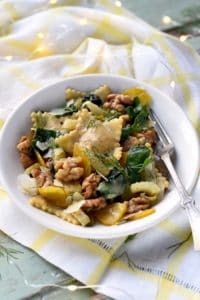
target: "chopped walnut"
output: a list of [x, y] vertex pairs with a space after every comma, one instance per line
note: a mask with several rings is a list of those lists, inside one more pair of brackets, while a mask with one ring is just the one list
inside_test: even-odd
[[29, 136], [22, 136], [20, 139], [18, 144], [17, 145], [17, 149], [21, 152], [25, 153], [29, 153], [31, 146], [31, 140]]
[[119, 112], [123, 112], [125, 110], [125, 106], [127, 105], [131, 105], [133, 102], [130, 96], [121, 94], [109, 94], [107, 97], [106, 101], [103, 106], [106, 108], [114, 109], [118, 111]]
[[150, 200], [146, 197], [142, 196], [144, 197], [139, 196], [138, 197], [134, 197], [128, 201], [128, 205], [127, 214], [134, 213], [135, 213], [141, 210], [144, 210], [150, 207], [151, 205], [151, 204]]
[[154, 129], [152, 128], [151, 128], [138, 133], [134, 133], [133, 135], [128, 137], [123, 144], [123, 151], [127, 151], [131, 148], [135, 146], [141, 145], [145, 145], [147, 143], [151, 145], [155, 144], [156, 138], [156, 133]]
[[22, 164], [25, 169], [27, 168], [36, 162], [36, 160], [29, 155], [29, 154], [21, 152], [19, 155], [20, 159], [20, 160]]
[[151, 145], [155, 144], [156, 140], [156, 133], [154, 129], [155, 128], [151, 128], [146, 130], [145, 130], [141, 132], [135, 134], [136, 137], [140, 139], [140, 138], [144, 138], [145, 139], [145, 143], [149, 143]]
[[103, 208], [107, 205], [106, 201], [104, 197], [97, 197], [99, 198], [89, 199], [85, 200], [85, 202], [82, 207], [82, 209], [86, 209], [95, 210], [95, 211], [99, 210]]
[[22, 136], [20, 139], [18, 145], [17, 143], [17, 148], [20, 152], [20, 160], [24, 168], [28, 168], [30, 166], [37, 161], [36, 160], [33, 156], [32, 156], [30, 152], [31, 148], [31, 140], [30, 136]]
[[79, 180], [83, 175], [84, 174], [84, 170], [83, 166], [82, 159], [81, 157], [70, 157], [66, 158], [63, 158], [55, 162], [55, 169], [56, 171], [55, 178], [59, 180], [67, 183], [67, 182]]
[[86, 177], [82, 183], [82, 190], [84, 198], [87, 199], [93, 196], [95, 196], [96, 188], [98, 185], [101, 179], [100, 175], [93, 173]]
[[45, 168], [45, 169], [41, 171], [40, 169], [36, 168], [35, 168], [31, 171], [31, 175], [36, 179], [38, 187], [45, 187], [49, 186], [53, 184], [53, 180], [49, 170]]

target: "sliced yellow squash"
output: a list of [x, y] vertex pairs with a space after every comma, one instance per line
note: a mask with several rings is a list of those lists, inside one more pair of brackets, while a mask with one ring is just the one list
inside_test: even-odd
[[127, 210], [127, 203], [118, 203], [118, 202], [109, 205], [99, 211], [97, 211], [95, 215], [98, 221], [103, 224], [106, 225], [113, 225], [119, 222], [126, 212]]
[[73, 156], [78, 156], [82, 158], [84, 170], [84, 176], [86, 177], [90, 175], [91, 173], [91, 165], [90, 160], [86, 153], [84, 149], [79, 143], [75, 143], [74, 146], [73, 152]]
[[123, 94], [126, 95], [130, 96], [133, 100], [136, 97], [138, 97], [143, 105], [149, 105], [151, 101], [151, 97], [143, 88], [137, 87], [132, 87], [134, 88], [127, 89], [123, 91]]
[[38, 190], [39, 194], [47, 200], [51, 202], [53, 204], [59, 207], [67, 207], [68, 203], [67, 204], [66, 197], [67, 195], [64, 188], [63, 187], [53, 186], [46, 186], [48, 187], [44, 187], [38, 188]]
[[43, 158], [40, 153], [36, 150], [34, 150], [36, 157], [38, 162], [41, 166], [46, 167], [46, 164]]

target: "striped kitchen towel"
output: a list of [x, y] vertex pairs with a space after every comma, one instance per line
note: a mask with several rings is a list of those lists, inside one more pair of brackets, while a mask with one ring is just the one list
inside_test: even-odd
[[[5, 0], [0, 2], [0, 127], [14, 107], [38, 89], [45, 86], [73, 75], [92, 73], [113, 73], [133, 77], [151, 84], [163, 91], [181, 105], [199, 133], [200, 131], [200, 60], [193, 49], [176, 39], [163, 34], [123, 8], [119, 0], [114, 2], [106, 0], [93, 1], [81, 0], [47, 0], [40, 1], [30, 0]], [[99, 291], [119, 300], [134, 299], [163, 300], [200, 299], [200, 285], [198, 269], [200, 254], [193, 251], [191, 232], [188, 221], [183, 212], [179, 210], [168, 219], [151, 229], [136, 235], [113, 240], [89, 240], [62, 235], [46, 228], [32, 221], [15, 207], [2, 187], [0, 191], [0, 229], [17, 241], [35, 251], [42, 257], [87, 285], [100, 285]], [[196, 199], [200, 191], [200, 182], [196, 189]]]

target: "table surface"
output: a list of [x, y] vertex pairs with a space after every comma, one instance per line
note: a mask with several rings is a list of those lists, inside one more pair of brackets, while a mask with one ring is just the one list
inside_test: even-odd
[[[75, 281], [72, 277], [61, 271], [41, 258], [32, 251], [24, 247], [12, 240], [0, 231], [0, 244], [3, 242], [6, 246], [19, 251], [15, 255], [17, 259], [10, 263], [6, 256], [1, 256], [1, 248], [0, 251], [0, 262], [1, 266], [0, 273], [0, 300], [6, 300], [29, 299], [39, 300], [40, 299], [47, 300], [55, 299], [59, 300], [66, 299], [75, 300], [98, 299], [91, 290], [87, 289], [81, 291], [71, 292], [61, 289], [46, 288], [41, 290], [26, 284], [25, 279], [29, 282], [36, 284], [54, 284], [58, 283], [65, 284], [73, 283]], [[121, 1], [124, 6], [154, 26], [160, 29], [176, 35], [188, 35], [189, 37], [188, 41], [195, 49], [200, 49], [200, 20], [195, 21], [195, 13], [199, 19], [200, 9], [199, 0], [151, 0], [151, 2], [148, 0], [124, 0]], [[163, 16], [169, 16], [174, 22], [167, 25], [163, 24]], [[187, 16], [193, 14], [193, 21], [188, 21]], [[108, 299], [106, 296], [100, 299]], [[147, 8], [152, 7], [148, 11], [147, 15]]]

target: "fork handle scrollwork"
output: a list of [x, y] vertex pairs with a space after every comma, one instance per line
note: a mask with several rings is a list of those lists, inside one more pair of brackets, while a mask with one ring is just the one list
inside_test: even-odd
[[169, 154], [168, 152], [161, 154], [161, 158], [165, 164], [167, 168], [176, 187], [176, 188], [181, 200], [181, 206], [184, 208], [189, 220], [192, 231], [193, 238], [194, 248], [196, 251], [200, 251], [200, 212], [196, 206], [194, 200], [188, 193], [185, 189], [178, 176], [175, 170]]

